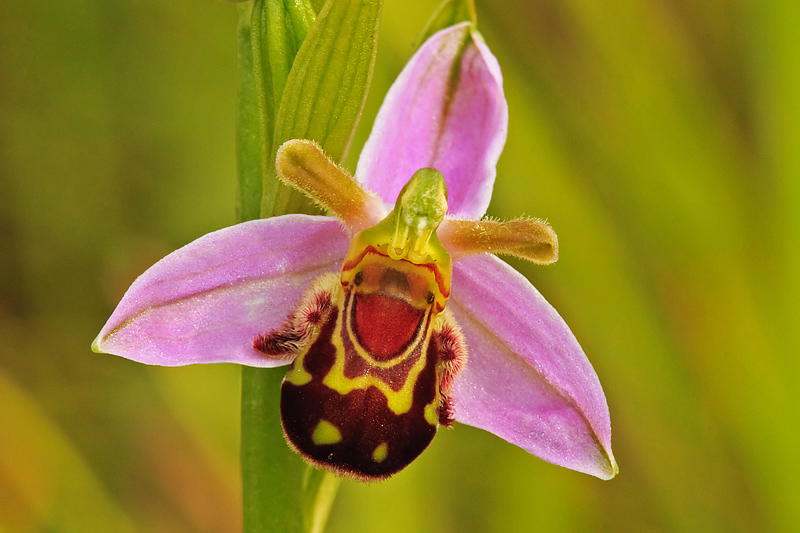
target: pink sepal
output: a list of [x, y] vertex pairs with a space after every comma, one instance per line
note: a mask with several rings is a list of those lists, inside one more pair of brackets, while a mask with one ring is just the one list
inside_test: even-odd
[[555, 310], [522, 275], [494, 256], [470, 256], [455, 263], [452, 283], [453, 291], [448, 304], [462, 329], [468, 346], [469, 358], [463, 373], [454, 382], [455, 417], [457, 421], [487, 430], [549, 462], [605, 479], [613, 477], [618, 470], [611, 451], [609, 411], [602, 388], [595, 372], [567, 325]]
[[279, 326], [294, 309], [313, 280], [324, 273], [338, 271], [349, 245], [350, 237], [338, 221], [331, 218], [300, 215], [288, 215], [243, 223], [208, 234], [170, 254], [151, 267], [131, 285], [93, 344], [94, 350], [116, 355], [147, 364], [166, 366], [224, 362], [263, 367], [278, 366], [290, 361], [266, 358], [251, 347], [254, 338]]

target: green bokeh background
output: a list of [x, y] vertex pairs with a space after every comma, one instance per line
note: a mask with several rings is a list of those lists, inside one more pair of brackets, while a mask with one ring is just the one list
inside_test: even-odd
[[[505, 218], [524, 214], [547, 218], [561, 237], [561, 260], [552, 267], [518, 265], [568, 321], [601, 378], [611, 408], [614, 450], [622, 472], [610, 483], [550, 465], [485, 432], [464, 426], [441, 432], [428, 451], [405, 471], [380, 485], [344, 482], [330, 520], [330, 532], [705, 531], [800, 531], [800, 384], [800, 3], [793, 0], [608, 0], [477, 0], [480, 28], [503, 68], [511, 123], [489, 215]], [[205, 233], [235, 222], [234, 114], [236, 83], [235, 6], [206, 0], [69, 0], [41, 2], [6, 1], [0, 4], [0, 532], [57, 531], [227, 532], [241, 530], [238, 458], [239, 368], [233, 365], [154, 369], [89, 351], [89, 345], [129, 283], [159, 257]], [[433, 0], [386, 1], [374, 84], [349, 161], [351, 170], [383, 96], [409, 56], [414, 38], [436, 6]]]

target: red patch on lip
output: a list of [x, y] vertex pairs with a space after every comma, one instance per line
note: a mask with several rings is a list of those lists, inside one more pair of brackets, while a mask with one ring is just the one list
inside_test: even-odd
[[354, 300], [354, 317], [355, 333], [362, 347], [375, 359], [379, 361], [387, 361], [397, 355], [411, 343], [419, 327], [424, 311], [416, 308], [404, 301], [376, 293], [369, 294], [356, 294]]

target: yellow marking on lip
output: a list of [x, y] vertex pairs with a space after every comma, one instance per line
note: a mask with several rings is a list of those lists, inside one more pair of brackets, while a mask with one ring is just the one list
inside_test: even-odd
[[323, 419], [317, 425], [312, 435], [312, 441], [318, 445], [325, 445], [336, 444], [342, 440], [342, 436], [340, 430], [331, 423]]
[[438, 402], [435, 400], [429, 404], [425, 406], [424, 416], [427, 422], [433, 426], [437, 426], [439, 418], [438, 415]]
[[[343, 323], [346, 319], [346, 310], [343, 304], [331, 340], [336, 348], [337, 356], [333, 366], [323, 379], [323, 383], [343, 396], [356, 389], [366, 389], [373, 385], [386, 397], [388, 408], [397, 415], [405, 414], [410, 410], [413, 403], [413, 389], [419, 376], [427, 362], [427, 347], [432, 331], [427, 315], [424, 319], [428, 325], [427, 329], [422, 331], [403, 356], [392, 360], [392, 364], [397, 364], [410, 355], [415, 347], [419, 346], [421, 351], [419, 358], [409, 370], [406, 381], [400, 390], [395, 391], [384, 381], [378, 377], [371, 375], [366, 375], [353, 378], [344, 377], [345, 355], [345, 350], [342, 338]], [[361, 351], [354, 342], [357, 354], [372, 364], [371, 357]], [[344, 335], [353, 335], [348, 331], [349, 325], [345, 330]]]
[[388, 445], [385, 441], [375, 448], [372, 454], [372, 459], [377, 463], [381, 463], [387, 458], [388, 454]]
[[298, 358], [286, 375], [285, 380], [291, 384], [297, 386], [303, 386], [310, 382], [313, 378], [313, 376], [303, 368], [302, 359]]
[[[396, 392], [383, 380], [377, 376], [367, 375], [354, 378], [345, 378], [344, 371], [346, 355], [342, 335], [353, 335], [349, 327], [344, 327], [346, 311], [344, 303], [345, 291], [340, 289], [334, 297], [334, 304], [339, 310], [334, 330], [330, 339], [336, 351], [336, 356], [332, 369], [322, 378], [322, 383], [342, 395], [358, 389], [365, 390], [373, 385], [386, 397], [388, 409], [399, 416], [410, 411], [413, 401], [413, 390], [419, 376], [427, 362], [427, 348], [432, 332], [428, 309], [422, 320], [427, 324], [406, 352], [401, 356], [383, 364], [376, 362], [353, 342], [356, 355], [361, 357], [373, 366], [382, 367], [394, 366], [412, 354], [413, 350], [417, 347], [421, 350], [419, 358], [408, 371], [407, 378], [402, 388]], [[298, 355], [286, 376], [285, 381], [293, 385], [304, 386], [314, 378], [304, 367], [304, 360], [314, 342], [307, 345]]]

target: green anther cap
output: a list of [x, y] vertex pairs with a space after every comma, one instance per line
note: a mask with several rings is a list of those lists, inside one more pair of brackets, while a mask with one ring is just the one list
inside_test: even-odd
[[423, 261], [428, 254], [428, 247], [430, 239], [444, 218], [447, 208], [447, 193], [443, 175], [433, 168], [424, 168], [417, 171], [401, 190], [395, 205], [394, 214], [396, 227], [393, 240], [388, 249], [389, 256], [397, 259], [408, 256], [414, 262]]
[[358, 233], [355, 237], [348, 255], [348, 259], [354, 259], [368, 246], [372, 246], [396, 261], [405, 259], [417, 264], [436, 264], [449, 273], [451, 262], [449, 254], [439, 241], [436, 232], [445, 217], [447, 209], [447, 194], [446, 187], [442, 174], [435, 169], [425, 168], [416, 172], [401, 190], [393, 210], [379, 223]]
[[420, 229], [432, 227], [434, 229], [439, 226], [444, 217], [447, 210], [447, 191], [443, 176], [440, 172], [432, 168], [424, 168], [417, 171], [401, 190], [395, 205], [395, 209], [407, 225]]

